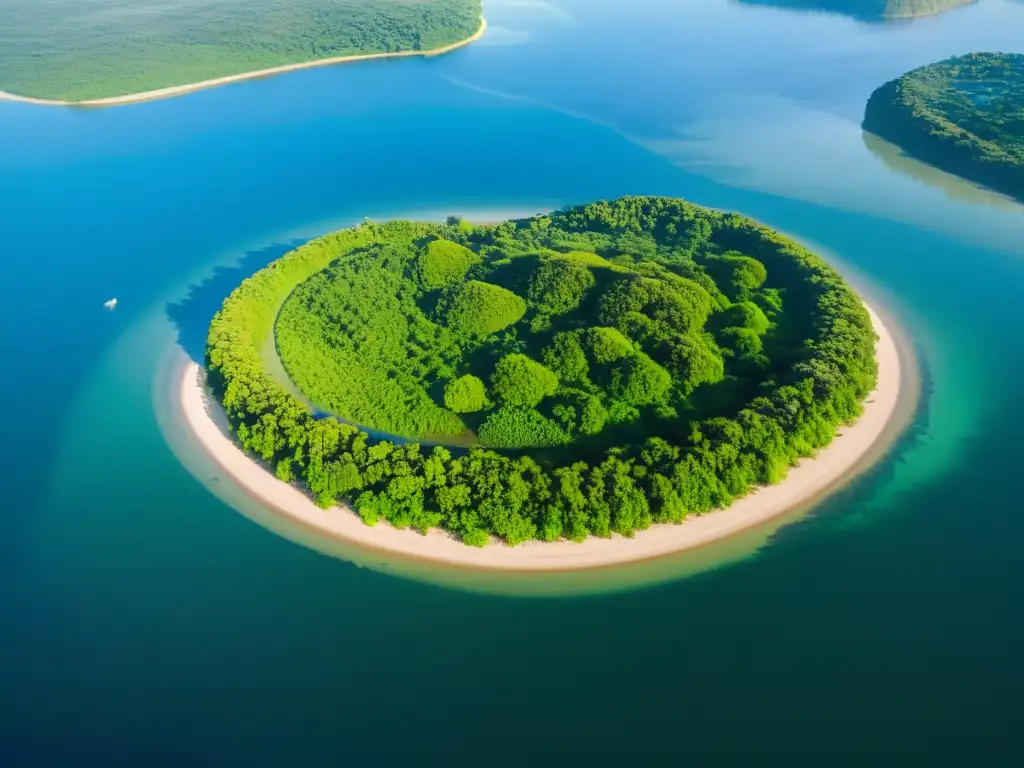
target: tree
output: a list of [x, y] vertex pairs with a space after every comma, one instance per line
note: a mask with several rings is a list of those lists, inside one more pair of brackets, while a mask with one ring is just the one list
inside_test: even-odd
[[472, 529], [463, 534], [462, 539], [463, 543], [469, 546], [478, 547], [482, 548], [489, 543], [490, 537], [486, 531], [479, 529]]
[[758, 305], [750, 301], [744, 301], [731, 305], [722, 315], [722, 325], [749, 329], [759, 336], [763, 336], [770, 329], [771, 324], [764, 312]]
[[570, 442], [570, 435], [562, 425], [531, 408], [516, 406], [504, 406], [491, 414], [478, 430], [478, 436], [482, 444], [489, 447], [512, 449], [565, 445]]
[[596, 285], [594, 275], [587, 267], [579, 263], [562, 259], [553, 258], [543, 261], [530, 280], [528, 292], [528, 298], [540, 313], [551, 315], [560, 315], [576, 309], [589, 289]]
[[462, 280], [470, 268], [482, 260], [478, 255], [464, 246], [442, 239], [430, 241], [420, 256], [418, 262], [420, 280], [427, 290], [439, 289]]
[[742, 327], [730, 327], [722, 330], [720, 334], [724, 346], [732, 350], [741, 358], [753, 358], [759, 355], [763, 348], [762, 340], [754, 330]]
[[550, 369], [522, 354], [512, 354], [504, 357], [497, 363], [492, 379], [492, 391], [504, 404], [532, 408], [539, 404], [544, 398], [554, 394], [559, 386], [558, 376]]
[[676, 276], [671, 280], [639, 276], [633, 276], [618, 282], [602, 299], [600, 312], [602, 321], [610, 325], [621, 328], [625, 317], [630, 313], [641, 313], [675, 331], [687, 332], [703, 326], [712, 308], [712, 297], [695, 281]]
[[750, 257], [736, 251], [730, 251], [721, 255], [713, 254], [706, 257], [705, 268], [721, 289], [732, 301], [745, 301], [767, 280], [767, 271], [764, 264]]
[[460, 335], [480, 337], [488, 335], [514, 324], [523, 317], [526, 311], [526, 302], [511, 291], [499, 286], [479, 281], [472, 280], [463, 284], [446, 302], [444, 310], [444, 319], [447, 326]]
[[616, 328], [606, 327], [595, 327], [587, 330], [585, 335], [588, 348], [597, 364], [607, 364], [633, 355], [637, 352], [634, 344]]
[[613, 373], [610, 391], [614, 396], [633, 406], [649, 405], [659, 401], [665, 396], [672, 384], [672, 377], [668, 372], [645, 354], [641, 353], [628, 359], [623, 366]]
[[455, 413], [470, 413], [482, 410], [487, 405], [486, 392], [483, 382], [475, 376], [468, 374], [448, 383], [444, 390], [444, 406]]
[[707, 333], [685, 335], [675, 335], [661, 344], [661, 357], [664, 361], [665, 366], [671, 373], [684, 395], [690, 395], [699, 385], [717, 383], [725, 377], [724, 359], [713, 338]]
[[580, 341], [580, 335], [575, 332], [562, 332], [555, 335], [550, 345], [543, 350], [542, 357], [544, 364], [558, 375], [562, 381], [571, 382], [586, 382], [588, 377], [589, 369], [586, 353]]
[[607, 419], [607, 413], [599, 398], [595, 396], [589, 396], [582, 407], [579, 430], [583, 435], [595, 435], [601, 432]]

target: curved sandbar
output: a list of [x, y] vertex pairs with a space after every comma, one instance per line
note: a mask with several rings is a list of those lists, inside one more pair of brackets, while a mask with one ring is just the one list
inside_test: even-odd
[[849, 476], [866, 459], [896, 413], [901, 386], [900, 356], [893, 335], [875, 311], [867, 307], [876, 333], [877, 387], [865, 402], [862, 415], [853, 426], [842, 428], [832, 443], [811, 459], [800, 461], [780, 484], [759, 489], [724, 509], [687, 519], [679, 525], [656, 524], [628, 539], [614, 534], [610, 539], [588, 538], [580, 543], [530, 541], [515, 547], [495, 543], [483, 548], [468, 547], [454, 537], [435, 529], [424, 535], [412, 530], [398, 530], [383, 522], [370, 528], [351, 510], [341, 507], [320, 509], [299, 489], [280, 480], [250, 458], [232, 441], [223, 409], [206, 388], [203, 369], [193, 362], [186, 366], [180, 381], [180, 403], [185, 423], [205, 452], [246, 492], [275, 511], [325, 535], [374, 550], [461, 567], [511, 571], [552, 571], [595, 568], [654, 558], [698, 547], [755, 526], [814, 500]]
[[120, 106], [183, 95], [196, 91], [248, 80], [273, 76], [294, 71], [326, 66], [371, 60], [419, 56], [430, 57], [445, 54], [475, 42], [483, 36], [487, 28], [486, 19], [482, 17], [478, 30], [471, 37], [436, 49], [351, 55], [321, 59], [236, 74], [178, 86], [174, 86], [121, 96], [81, 101], [65, 101], [27, 97], [0, 91], [0, 101], [10, 101], [45, 106], [64, 106], [99, 107]]

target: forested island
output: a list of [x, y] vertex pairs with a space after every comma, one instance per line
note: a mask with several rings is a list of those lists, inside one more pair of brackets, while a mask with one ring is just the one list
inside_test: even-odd
[[[792, 465], [830, 443], [839, 426], [856, 421], [878, 375], [873, 324], [862, 302], [829, 265], [795, 242], [740, 215], [714, 212], [675, 199], [628, 197], [502, 224], [370, 222], [311, 241], [241, 283], [210, 323], [206, 381], [225, 411], [236, 441], [286, 482], [301, 483], [323, 508], [343, 501], [371, 526], [384, 519], [397, 528], [444, 529], [470, 545], [483, 545], [495, 537], [509, 544], [623, 535], [727, 506], [758, 486], [780, 482]], [[357, 427], [313, 410], [272, 377], [262, 351], [272, 333], [286, 368], [307, 399], [341, 417], [412, 440], [374, 439]]]
[[868, 100], [863, 125], [864, 129], [896, 145], [909, 155], [939, 168], [1019, 199], [1024, 199], [1024, 55], [999, 53], [972, 53], [913, 70], [877, 89]]
[[83, 102], [137, 94], [295, 64], [356, 55], [439, 50], [470, 38], [481, 28], [481, 0], [473, 0], [177, 0], [62, 0], [58, 4], [31, 0], [4, 0], [0, 5], [0, 29], [5, 30], [4, 46], [0, 46], [0, 90], [19, 96], [66, 102]]
[[738, 0], [742, 3], [769, 6], [794, 10], [817, 11], [846, 15], [862, 21], [880, 21], [888, 19], [908, 19], [937, 14], [953, 8], [976, 2], [976, 0]]

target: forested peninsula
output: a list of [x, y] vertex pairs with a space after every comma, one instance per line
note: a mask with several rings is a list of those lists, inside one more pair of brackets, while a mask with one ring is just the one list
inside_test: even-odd
[[[396, 528], [443, 529], [470, 545], [569, 540], [634, 534], [656, 523], [675, 523], [728, 505], [760, 486], [778, 483], [796, 462], [829, 444], [840, 426], [856, 421], [878, 375], [872, 321], [860, 300], [830, 265], [798, 244], [743, 216], [709, 211], [676, 199], [629, 197], [501, 224], [370, 222], [311, 241], [244, 281], [228, 298], [210, 325], [206, 360], [207, 381], [240, 445], [285, 482], [301, 484], [322, 508], [347, 503], [369, 526], [385, 520]], [[284, 365], [313, 409], [272, 376], [264, 352], [272, 333]], [[319, 411], [397, 434], [395, 439], [371, 439], [366, 431]]]
[[846, 15], [862, 21], [881, 21], [889, 19], [908, 19], [932, 15], [975, 2], [977, 0], [738, 0], [747, 4], [763, 5], [795, 10], [816, 11]]
[[864, 129], [896, 145], [909, 155], [947, 171], [1019, 199], [1024, 199], [1024, 55], [999, 53], [972, 53], [913, 70], [877, 89], [868, 100], [863, 125]]
[[62, 0], [58, 4], [33, 0], [4, 0], [0, 5], [0, 29], [8, 30], [0, 50], [0, 91], [23, 98], [62, 103], [107, 102], [137, 94], [170, 95], [191, 85], [311, 63], [336, 61], [355, 56], [442, 51], [474, 38], [482, 29], [481, 0], [191, 0]]

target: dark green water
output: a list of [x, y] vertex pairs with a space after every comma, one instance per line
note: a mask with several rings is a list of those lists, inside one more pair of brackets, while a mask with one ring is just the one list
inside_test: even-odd
[[[604, 764], [1016, 765], [1023, 677], [1024, 507], [1019, 499], [1024, 351], [1019, 295], [1024, 282], [1024, 207], [920, 167], [864, 139], [857, 125], [872, 88], [911, 67], [975, 48], [1019, 50], [1024, 4], [994, 0], [908, 24], [864, 25], [843, 16], [799, 14], [716, 1], [487, 3], [491, 32], [483, 43], [444, 59], [321, 70], [109, 111], [47, 110], [0, 103], [0, 208], [7, 272], [0, 284], [4, 534], [0, 542], [0, 765], [263, 765]], [[739, 210], [823, 247], [871, 286], [913, 339], [924, 376], [923, 397], [911, 427], [887, 459], [849, 488], [764, 540], [736, 544], [737, 559], [720, 556], [616, 591], [541, 599], [490, 594], [485, 578], [454, 589], [332, 559], [272, 534], [220, 500], [175, 457], [166, 437], [166, 379], [177, 354], [200, 355], [206, 323], [236, 282], [300, 240], [371, 215], [522, 212], [627, 193], [680, 195], [706, 205]]]

